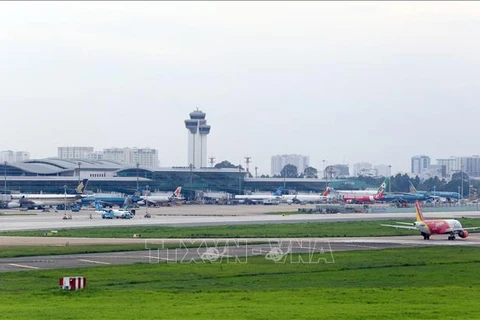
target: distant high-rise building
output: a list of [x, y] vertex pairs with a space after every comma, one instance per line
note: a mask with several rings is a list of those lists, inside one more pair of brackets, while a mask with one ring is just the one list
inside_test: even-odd
[[57, 148], [58, 152], [58, 158], [67, 159], [89, 159], [89, 155], [94, 152], [94, 148], [92, 147], [77, 147], [73, 146], [75, 147], [59, 147]]
[[372, 168], [372, 164], [364, 162], [359, 162], [361, 163], [355, 163], [353, 166], [353, 172], [354, 176], [366, 175], [365, 174], [366, 172], [370, 173]]
[[107, 160], [125, 163], [135, 166], [137, 163], [142, 166], [153, 167], [158, 167], [159, 163], [158, 158], [158, 152], [156, 149], [144, 148], [107, 148], [102, 151], [94, 151], [93, 147], [58, 147], [58, 157], [65, 159], [103, 160]]
[[424, 171], [429, 169], [430, 165], [430, 157], [423, 155], [418, 155], [411, 158], [411, 173], [414, 174], [420, 174]]
[[303, 173], [305, 169], [309, 166], [309, 157], [301, 155], [293, 154], [288, 155], [276, 155], [271, 157], [271, 174], [272, 176], [276, 175], [280, 175], [283, 168], [288, 164], [293, 165], [297, 167], [297, 173], [299, 174]]
[[335, 168], [336, 176], [341, 177], [345, 177], [349, 176], [349, 166], [345, 164], [337, 164], [332, 166]]
[[198, 109], [190, 113], [190, 119], [185, 120], [185, 126], [188, 130], [188, 165], [197, 168], [206, 167], [208, 166], [207, 159], [207, 136], [210, 132], [211, 126], [207, 125], [206, 114], [197, 108]]
[[144, 148], [135, 148], [112, 148], [104, 149], [102, 155], [102, 160], [107, 160], [121, 162], [128, 164], [134, 165], [138, 164], [142, 166], [153, 167], [158, 167], [159, 163], [158, 156], [158, 152], [156, 149]]
[[391, 167], [390, 165], [380, 164], [379, 165], [375, 165], [374, 168], [376, 170], [377, 174], [377, 176], [390, 177], [391, 175]]
[[474, 177], [480, 177], [480, 156], [478, 155], [472, 155], [474, 156], [462, 157], [458, 157], [457, 159], [457, 163], [456, 167], [457, 171], [462, 171], [468, 175]]
[[18, 151], [7, 150], [3, 151], [0, 151], [0, 159], [1, 163], [6, 161], [10, 163], [13, 162], [18, 162], [28, 160], [30, 159], [30, 153], [25, 151]]
[[457, 158], [455, 157], [449, 157], [451, 158], [438, 159], [436, 160], [438, 165], [445, 167], [445, 169], [444, 171], [446, 176], [448, 177], [452, 175], [455, 171], [458, 171], [457, 166]]

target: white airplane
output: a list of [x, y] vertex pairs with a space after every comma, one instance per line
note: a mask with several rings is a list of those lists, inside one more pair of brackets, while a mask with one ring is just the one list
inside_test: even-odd
[[269, 204], [273, 201], [279, 200], [278, 201], [278, 202], [282, 201], [282, 193], [283, 189], [284, 188], [280, 187], [272, 194], [262, 194], [240, 195], [236, 195], [234, 196], [234, 200], [238, 201], [240, 203], [250, 204], [265, 203]]
[[293, 203], [297, 204], [314, 203], [324, 202], [332, 198], [329, 196], [330, 190], [329, 188], [321, 194], [306, 194], [286, 195], [282, 195], [282, 201], [284, 201], [288, 203], [289, 204]]
[[84, 179], [80, 183], [75, 190], [77, 194], [11, 194], [11, 201], [7, 205], [8, 208], [18, 208], [22, 207], [33, 208], [38, 207], [47, 207], [66, 204], [71, 204], [81, 199], [88, 182], [88, 179]]
[[134, 216], [132, 212], [126, 210], [116, 209], [104, 209], [100, 203], [96, 202], [95, 205], [96, 209], [95, 213], [101, 214], [103, 219], [111, 219], [115, 218], [120, 219], [130, 219]]
[[146, 203], [147, 203], [154, 206], [156, 205], [160, 205], [165, 203], [169, 203], [173, 202], [177, 200], [181, 200], [181, 189], [182, 189], [179, 185], [176, 189], [171, 195], [166, 194], [164, 195], [150, 195], [140, 196], [141, 200], [137, 201], [137, 203], [142, 205]]

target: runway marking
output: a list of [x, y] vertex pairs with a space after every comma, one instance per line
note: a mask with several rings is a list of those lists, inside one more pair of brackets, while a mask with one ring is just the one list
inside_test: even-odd
[[90, 260], [82, 259], [78, 259], [79, 261], [91, 263], [98, 264], [109, 265], [112, 263], [98, 261]]
[[162, 260], [173, 261], [177, 261], [174, 259], [160, 257], [150, 256], [143, 256], [146, 258], [153, 259]]
[[378, 249], [382, 247], [377, 246], [360, 245], [356, 244], [344, 244], [344, 246], [349, 247], [363, 248], [372, 249]]
[[23, 268], [32, 269], [39, 269], [41, 268], [37, 267], [25, 265], [16, 264], [10, 263], [9, 265], [11, 266]]

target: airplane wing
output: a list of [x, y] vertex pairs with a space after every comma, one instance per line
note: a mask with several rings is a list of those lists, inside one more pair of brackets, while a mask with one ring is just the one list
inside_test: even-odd
[[468, 230], [466, 231], [471, 230], [475, 230], [480, 229], [480, 227], [465, 227], [467, 228], [463, 228], [463, 230]]
[[405, 222], [394, 222], [398, 224], [411, 226], [414, 224], [410, 222], [411, 223]]
[[414, 230], [418, 230], [415, 226], [399, 225], [393, 225], [381, 224], [381, 226], [391, 227], [396, 228], [405, 229]]

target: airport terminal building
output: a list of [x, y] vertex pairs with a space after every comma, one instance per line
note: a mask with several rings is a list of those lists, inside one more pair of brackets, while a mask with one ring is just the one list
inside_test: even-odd
[[221, 191], [231, 194], [242, 194], [259, 191], [266, 192], [273, 192], [281, 186], [286, 190], [294, 190], [300, 192], [319, 192], [324, 191], [327, 185], [340, 189], [364, 189], [364, 185], [357, 181], [292, 178], [250, 178], [246, 171], [236, 168], [224, 168], [220, 169], [209, 167], [196, 168], [190, 167], [170, 167], [166, 168], [133, 166], [114, 161], [98, 160], [47, 158], [10, 163], [4, 162], [0, 167], [0, 175], [3, 173], [5, 193], [63, 193], [66, 189], [71, 190], [75, 188], [82, 179], [89, 179], [87, 190], [91, 192], [120, 192], [126, 194], [132, 194], [139, 187], [146, 188], [152, 191], [171, 192], [178, 186], [182, 186], [182, 194], [187, 198], [193, 198], [198, 192], [213, 191]]

